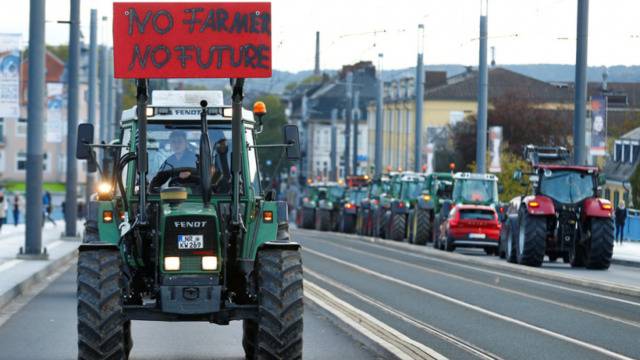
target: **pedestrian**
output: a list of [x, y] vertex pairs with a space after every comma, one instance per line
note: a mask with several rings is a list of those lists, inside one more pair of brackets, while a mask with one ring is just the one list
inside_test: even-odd
[[13, 212], [14, 224], [17, 228], [18, 225], [20, 213], [20, 203], [21, 201], [20, 196], [17, 192], [14, 197], [13, 206]]
[[44, 227], [46, 220], [48, 220], [53, 223], [54, 226], [57, 226], [56, 223], [52, 217], [51, 218], [53, 208], [52, 203], [52, 199], [50, 191], [46, 191], [43, 196], [43, 215], [42, 226]]
[[4, 193], [2, 192], [0, 192], [0, 231], [4, 223], [6, 218], [7, 204], [4, 197]]
[[622, 200], [620, 200], [617, 207], [615, 211], [615, 217], [616, 229], [615, 240], [622, 244], [623, 239], [624, 235], [624, 227], [628, 213], [628, 211], [625, 206], [625, 202]]

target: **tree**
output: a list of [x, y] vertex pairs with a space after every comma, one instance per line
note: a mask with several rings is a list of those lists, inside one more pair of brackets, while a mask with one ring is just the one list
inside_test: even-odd
[[[502, 187], [502, 191], [500, 195], [500, 201], [505, 202], [510, 201], [512, 198], [526, 194], [527, 189], [527, 185], [523, 185], [521, 181], [513, 179], [513, 174], [515, 170], [521, 170], [523, 174], [527, 174], [531, 172], [531, 168], [529, 163], [519, 155], [505, 150], [506, 151], [502, 151], [500, 160], [501, 166], [501, 172], [495, 174], [498, 178], [498, 182]], [[474, 161], [470, 166], [471, 171], [475, 171], [476, 165]], [[487, 158], [487, 163], [490, 161]]]
[[[501, 126], [503, 130], [503, 145], [505, 149], [515, 154], [520, 154], [524, 146], [529, 144], [570, 147], [572, 116], [572, 112], [544, 108], [515, 93], [510, 93], [498, 98], [494, 98], [491, 102], [492, 107], [488, 112], [488, 126]], [[476, 160], [476, 119], [475, 114], [467, 117], [462, 121], [450, 127], [454, 153], [456, 158], [456, 163], [465, 166]]]
[[[287, 123], [285, 112], [285, 107], [282, 102], [280, 97], [276, 95], [267, 95], [258, 100], [265, 102], [267, 113], [263, 118], [263, 129], [262, 133], [258, 134], [256, 141], [258, 145], [267, 144], [277, 144], [282, 143], [283, 139], [282, 127]], [[284, 152], [284, 148], [262, 148], [258, 150], [258, 156], [263, 176], [263, 178], [268, 177], [272, 178], [277, 176], [283, 169], [287, 169], [290, 164], [286, 158]]]

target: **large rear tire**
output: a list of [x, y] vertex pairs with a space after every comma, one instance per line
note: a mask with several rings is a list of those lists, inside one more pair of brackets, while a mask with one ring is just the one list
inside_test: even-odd
[[316, 212], [317, 213], [316, 224], [316, 230], [325, 231], [330, 231], [332, 227], [331, 220], [330, 212], [331, 211], [318, 209]]
[[507, 261], [511, 263], [517, 263], [517, 256], [515, 243], [517, 240], [518, 229], [517, 220], [509, 220], [506, 237], [507, 244], [505, 257]]
[[121, 260], [119, 252], [113, 250], [102, 249], [83, 251], [79, 253], [77, 283], [78, 359], [127, 359], [132, 345], [130, 331], [130, 322], [126, 321], [122, 307], [121, 282]]
[[355, 232], [356, 224], [356, 216], [354, 215], [347, 214], [343, 214], [342, 219], [342, 226], [341, 231], [345, 233], [353, 233]]
[[417, 209], [415, 215], [416, 226], [416, 230], [414, 236], [414, 243], [420, 245], [426, 245], [428, 241], [432, 239], [433, 224], [432, 223], [430, 213], [427, 211]]
[[588, 269], [594, 269], [601, 270], [608, 269], [610, 265], [613, 251], [614, 237], [613, 221], [609, 218], [592, 218], [590, 222], [589, 246], [586, 258], [585, 264]]
[[305, 229], [313, 229], [314, 227], [314, 221], [315, 221], [314, 217], [314, 212], [309, 209], [302, 208], [302, 227]]
[[[247, 339], [248, 345], [255, 338], [254, 353], [246, 352], [247, 356], [251, 355], [258, 359], [301, 359], [303, 346], [303, 275], [301, 255], [299, 250], [266, 249], [259, 252], [257, 260], [258, 296], [258, 318], [254, 338]], [[247, 336], [253, 336], [250, 322]]]
[[531, 216], [527, 211], [521, 211], [519, 219], [519, 229], [517, 243], [517, 260], [519, 264], [524, 265], [537, 267], [541, 266], [544, 258], [545, 252], [547, 232], [547, 218], [540, 216]]
[[391, 215], [391, 222], [390, 239], [397, 241], [403, 241], [405, 237], [406, 233], [406, 219], [405, 215], [401, 214]]

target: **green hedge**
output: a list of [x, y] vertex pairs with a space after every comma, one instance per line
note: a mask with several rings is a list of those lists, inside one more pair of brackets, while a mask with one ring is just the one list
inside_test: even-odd
[[[43, 183], [43, 190], [48, 191], [55, 193], [62, 193], [66, 192], [66, 188], [64, 183]], [[26, 192], [26, 183], [22, 182], [8, 182], [4, 184], [4, 187], [7, 191], [12, 192], [18, 191], [19, 192]]]

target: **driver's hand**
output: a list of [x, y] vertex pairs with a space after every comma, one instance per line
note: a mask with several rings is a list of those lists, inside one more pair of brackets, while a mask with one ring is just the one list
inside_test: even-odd
[[182, 179], [187, 179], [191, 174], [191, 172], [189, 171], [183, 171], [179, 173], [179, 178]]

